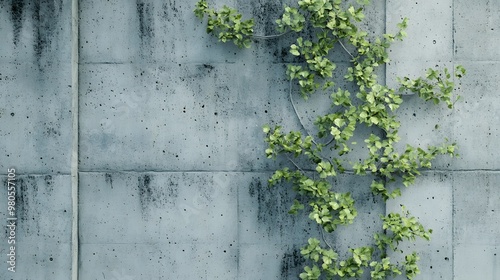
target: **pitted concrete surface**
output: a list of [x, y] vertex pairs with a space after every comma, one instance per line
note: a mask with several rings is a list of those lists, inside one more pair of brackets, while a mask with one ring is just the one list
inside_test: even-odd
[[[78, 257], [78, 279], [265, 279], [297, 279], [304, 264], [299, 248], [311, 237], [322, 238], [318, 228], [304, 215], [290, 216], [287, 212], [294, 197], [289, 186], [267, 187], [267, 180], [274, 169], [290, 164], [283, 160], [272, 161], [265, 157], [262, 124], [282, 124], [286, 130], [303, 130], [289, 98], [289, 84], [285, 76], [286, 63], [295, 61], [286, 48], [294, 41], [291, 36], [256, 42], [251, 49], [241, 50], [229, 44], [223, 45], [205, 32], [205, 28], [193, 14], [195, 0], [79, 1], [78, 86], [78, 147], [73, 146], [72, 103], [72, 56], [71, 1], [0, 1], [0, 136], [0, 173], [3, 186], [7, 184], [7, 168], [15, 167], [17, 176], [17, 273], [7, 271], [7, 229], [0, 240], [0, 279], [33, 279], [68, 280], [72, 274], [71, 261]], [[420, 76], [428, 67], [453, 68], [460, 63], [469, 71], [455, 93], [460, 96], [453, 110], [425, 103], [412, 96], [404, 96], [405, 102], [398, 112], [401, 120], [401, 142], [428, 146], [446, 137], [458, 144], [461, 157], [457, 159], [442, 157], [396, 200], [385, 205], [369, 193], [370, 177], [358, 178], [347, 173], [335, 179], [335, 187], [343, 191], [351, 191], [360, 215], [354, 224], [325, 237], [345, 256], [348, 248], [371, 244], [373, 234], [380, 226], [379, 214], [399, 210], [401, 204], [434, 231], [431, 242], [403, 243], [401, 247], [421, 253], [419, 279], [499, 279], [499, 264], [500, 162], [496, 148], [500, 134], [499, 100], [500, 76], [500, 2], [483, 0], [409, 1], [390, 0], [371, 4], [363, 27], [376, 34], [393, 31], [402, 17], [409, 17], [408, 39], [391, 47], [391, 61], [380, 75], [390, 86], [395, 84], [395, 75]], [[285, 1], [256, 1], [224, 0], [215, 4], [218, 8], [225, 4], [238, 8], [248, 17], [255, 17], [257, 35], [276, 34], [273, 25]], [[329, 109], [322, 96], [313, 96], [306, 102], [293, 90], [293, 102], [305, 127], [313, 132], [314, 114]], [[78, 255], [72, 253], [72, 213], [71, 152], [78, 150]], [[0, 189], [0, 219], [7, 220], [7, 187]], [[338, 70], [349, 64], [349, 56], [338, 47]], [[363, 155], [354, 150], [353, 159]]]

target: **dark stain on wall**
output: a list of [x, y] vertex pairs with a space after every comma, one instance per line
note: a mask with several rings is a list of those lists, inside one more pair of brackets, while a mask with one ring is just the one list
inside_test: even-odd
[[23, 22], [24, 0], [12, 0], [11, 3], [11, 19], [13, 27], [13, 41], [15, 46], [17, 46], [22, 28]]
[[281, 232], [280, 228], [282, 228], [284, 215], [281, 210], [281, 196], [277, 188], [271, 188], [266, 185], [264, 186], [259, 178], [254, 178], [250, 184], [249, 188], [249, 192], [250, 196], [255, 198], [257, 202], [257, 220], [260, 224], [264, 225], [266, 229], [268, 234], [276, 231]]
[[178, 184], [171, 179], [166, 185], [154, 184], [154, 176], [149, 174], [145, 174], [138, 177], [138, 189], [140, 201], [142, 215], [144, 220], [148, 220], [148, 216], [150, 211], [150, 208], [154, 207], [159, 208], [167, 206], [169, 207], [175, 203], [175, 200], [178, 196]]
[[180, 6], [181, 7], [178, 3], [177, 5], [175, 0], [169, 0], [168, 3], [166, 3], [162, 4], [163, 16], [162, 14], [163, 19], [167, 20], [169, 23], [173, 18], [177, 18], [178, 16]]
[[60, 131], [61, 125], [60, 123], [56, 123], [50, 122], [48, 123], [44, 122], [43, 125], [44, 129], [43, 133], [45, 137], [50, 137], [55, 138], [62, 135]]
[[[151, 3], [146, 3], [142, 0], [137, 0], [136, 5], [136, 10], [138, 18], [139, 24], [139, 37], [141, 41], [141, 45], [144, 47], [148, 47], [144, 50], [149, 50], [149, 55], [152, 55], [151, 41], [154, 36], [154, 8]], [[145, 54], [143, 49], [142, 55]]]
[[[30, 175], [28, 176], [27, 176], [24, 182], [20, 185], [21, 190], [20, 197], [21, 195], [23, 201], [22, 205], [18, 205], [19, 209], [21, 213], [21, 220], [25, 220], [31, 216], [34, 216], [34, 213], [30, 213], [30, 209], [33, 204], [36, 204], [34, 200], [38, 191], [38, 185], [35, 177]], [[29, 198], [27, 197], [32, 196]]]
[[30, 201], [28, 196], [27, 195], [27, 186], [23, 178], [22, 177], [18, 177], [16, 181], [17, 186], [16, 191], [16, 215], [19, 221], [20, 222], [21, 222], [26, 219], [28, 213], [29, 203]]
[[175, 181], [170, 180], [167, 186], [166, 190], [167, 202], [172, 203], [174, 203], [174, 198], [175, 200], [178, 196], [178, 183], [174, 182]]
[[[265, 1], [262, 3], [260, 3], [264, 1], [252, 1], [252, 13], [254, 17], [256, 24], [264, 26], [264, 30], [265, 34], [262, 35], [268, 35], [277, 34], [275, 20], [281, 17], [279, 15], [283, 9], [281, 4], [277, 1], [270, 1], [272, 2]], [[270, 46], [276, 45], [275, 42], [271, 42], [274, 40], [266, 40], [266, 44]]]
[[54, 36], [59, 34], [60, 19], [60, 15], [62, 12], [63, 1], [45, 0], [40, 0], [36, 1], [33, 1], [33, 5], [32, 19], [34, 20], [35, 32], [35, 39], [34, 46], [35, 56], [40, 68], [42, 69], [42, 64], [41, 60], [44, 53], [50, 49]]
[[280, 268], [281, 274], [281, 279], [290, 279], [290, 277], [294, 277], [300, 274], [300, 270], [302, 270], [305, 260], [300, 253], [300, 248], [296, 247], [293, 247], [287, 251], [283, 256], [281, 260], [281, 264]]
[[209, 74], [214, 68], [214, 66], [209, 64], [203, 64], [203, 68], [207, 70]]
[[[24, 33], [31, 32], [33, 40], [31, 43], [33, 47], [34, 57], [40, 69], [43, 70], [43, 65], [52, 63], [53, 58], [42, 61], [43, 55], [50, 49], [52, 45], [59, 44], [67, 45], [66, 42], [62, 42], [57, 36], [66, 28], [70, 28], [69, 24], [63, 24], [60, 22], [64, 3], [68, 1], [58, 0], [2, 0], [0, 3], [0, 8], [6, 10], [10, 11], [9, 17], [12, 25], [13, 33], [13, 43], [15, 47], [24, 48], [21, 43], [25, 44], [30, 42], [23, 42], [21, 36], [25, 28]], [[58, 45], [51, 48], [54, 49], [59, 49]]]
[[37, 199], [38, 189], [38, 185], [35, 176], [30, 175], [25, 177], [17, 177], [16, 180], [17, 187], [16, 190], [16, 214], [19, 227], [28, 235], [36, 233], [39, 234], [40, 227], [39, 226], [39, 219], [40, 211]]
[[151, 187], [151, 176], [147, 174], [144, 174], [138, 178], [138, 186], [140, 201], [143, 212], [143, 214], [148, 204], [155, 201], [155, 199], [153, 196], [153, 191]]
[[53, 178], [52, 175], [45, 175], [44, 178], [45, 183], [47, 187], [47, 189], [49, 192], [53, 192], [54, 184]]
[[105, 180], [106, 184], [109, 184], [111, 188], [112, 190], [113, 188], [113, 179], [111, 174], [109, 173], [105, 173]]

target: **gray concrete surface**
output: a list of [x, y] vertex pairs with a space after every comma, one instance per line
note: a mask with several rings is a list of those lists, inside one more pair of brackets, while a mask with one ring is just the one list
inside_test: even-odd
[[[208, 34], [192, 12], [196, 0], [182, 1], [167, 0], [107, 1], [79, 1], [79, 174], [79, 280], [112, 279], [296, 279], [303, 265], [299, 250], [309, 236], [321, 237], [316, 226], [303, 216], [291, 216], [286, 213], [294, 195], [284, 186], [268, 189], [266, 181], [274, 169], [288, 163], [265, 159], [261, 125], [281, 123], [288, 129], [302, 129], [288, 97], [288, 81], [284, 78], [285, 64], [294, 60], [285, 47], [293, 41], [289, 36], [257, 43], [247, 50], [220, 44]], [[499, 99], [500, 63], [499, 58], [500, 2], [483, 0], [472, 2], [464, 0], [428, 1], [389, 1], [374, 3], [367, 15], [366, 28], [375, 33], [394, 30], [395, 24], [404, 16], [410, 17], [407, 40], [391, 47], [391, 62], [385, 70], [386, 83], [394, 85], [394, 74], [415, 76], [434, 66], [452, 68], [461, 63], [469, 73], [460, 83], [456, 94], [462, 96], [453, 110], [425, 104], [413, 96], [404, 96], [406, 102], [400, 110], [402, 141], [425, 146], [446, 137], [459, 144], [460, 159], [438, 158], [432, 170], [424, 172], [412, 188], [404, 189], [402, 197], [385, 205], [369, 193], [370, 177], [340, 176], [335, 183], [341, 190], [351, 190], [361, 214], [351, 227], [341, 228], [327, 239], [343, 254], [350, 247], [370, 244], [373, 233], [380, 225], [377, 215], [398, 209], [402, 203], [434, 232], [431, 242], [401, 245], [421, 254], [419, 279], [499, 279], [500, 162], [497, 151], [500, 134]], [[0, 219], [7, 220], [7, 168], [15, 167], [17, 176], [17, 273], [7, 271], [7, 228], [0, 239], [0, 279], [71, 280], [71, 211], [71, 155], [72, 151], [71, 94], [71, 26], [71, 1], [0, 1], [0, 116], [0, 178], [4, 187], [0, 188]], [[255, 16], [259, 35], [275, 33], [271, 25], [285, 1], [251, 1], [227, 0], [217, 2], [217, 7], [226, 4], [239, 8], [247, 16]], [[305, 102], [295, 93], [294, 102], [306, 128], [313, 128], [310, 113], [327, 110], [325, 103], [318, 95]], [[339, 69], [348, 64], [348, 56], [343, 51], [338, 52]]]

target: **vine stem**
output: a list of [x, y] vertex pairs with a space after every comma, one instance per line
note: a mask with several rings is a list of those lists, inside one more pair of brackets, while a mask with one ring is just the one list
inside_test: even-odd
[[[317, 147], [318, 145], [318, 144], [314, 139], [310, 133], [308, 131], [302, 121], [301, 116], [300, 116], [294, 103], [294, 101], [292, 95], [292, 79], [290, 79], [289, 82], [289, 98], [295, 113], [299, 122], [304, 130], [308, 135], [312, 137], [312, 141]], [[326, 146], [330, 144], [334, 141], [335, 138], [333, 137], [332, 139], [325, 144], [322, 145]]]
[[330, 245], [326, 239], [323, 228], [320, 228], [322, 227], [318, 225], [320, 229], [322, 237], [322, 238], [325, 243], [330, 249], [334, 250], [334, 248]]
[[334, 35], [337, 39], [339, 43], [345, 51], [346, 52], [347, 52], [352, 59], [355, 60], [355, 58], [347, 49], [338, 36]]
[[287, 154], [287, 159], [300, 171], [303, 173], [306, 173], [290, 158]]
[[298, 112], [293, 100], [292, 93], [292, 79], [290, 79], [289, 82], [289, 98], [295, 113], [299, 122], [306, 133], [312, 138], [312, 142], [317, 146], [319, 145], [317, 143], [312, 136], [308, 131], [302, 121], [302, 119]]

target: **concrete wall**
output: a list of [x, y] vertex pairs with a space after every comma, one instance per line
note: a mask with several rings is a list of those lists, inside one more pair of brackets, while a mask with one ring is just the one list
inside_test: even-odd
[[[207, 34], [192, 12], [196, 0], [79, 1], [79, 64], [72, 63], [71, 1], [0, 1], [0, 127], [0, 177], [4, 187], [0, 188], [0, 220], [7, 221], [7, 168], [15, 167], [17, 179], [16, 273], [7, 272], [8, 230], [2, 233], [0, 279], [72, 279], [72, 199], [71, 168], [72, 152], [78, 151], [79, 225], [78, 279], [296, 279], [303, 265], [298, 250], [310, 235], [320, 237], [317, 227], [302, 216], [292, 217], [286, 213], [294, 194], [285, 188], [266, 188], [271, 171], [284, 163], [265, 159], [261, 125], [281, 123], [288, 129], [301, 129], [288, 98], [288, 83], [284, 77], [285, 64], [293, 60], [286, 48], [293, 40], [288, 37], [256, 43], [249, 51], [221, 44]], [[420, 279], [498, 279], [500, 275], [499, 245], [500, 219], [500, 161], [496, 151], [499, 137], [500, 79], [500, 2], [483, 0], [403, 1], [389, 0], [374, 4], [365, 27], [377, 33], [394, 30], [394, 24], [404, 16], [410, 17], [409, 38], [391, 49], [393, 61], [386, 67], [387, 83], [394, 83], [394, 74], [419, 75], [429, 66], [450, 67], [461, 64], [469, 71], [456, 92], [463, 97], [452, 111], [427, 105], [412, 97], [405, 97], [406, 102], [399, 112], [402, 120], [402, 142], [430, 144], [446, 136], [459, 144], [461, 159], [440, 158], [432, 170], [424, 172], [412, 188], [405, 190], [402, 197], [386, 206], [369, 193], [369, 177], [340, 176], [337, 182], [356, 197], [360, 215], [355, 224], [327, 237], [341, 249], [370, 243], [372, 232], [379, 227], [378, 214], [398, 209], [402, 202], [434, 232], [432, 242], [406, 245], [422, 253]], [[247, 16], [255, 16], [259, 35], [275, 33], [271, 26], [282, 6], [281, 1], [252, 1], [227, 0], [215, 2], [240, 8]], [[72, 83], [71, 69], [78, 67], [78, 88], [79, 108], [78, 146], [72, 145]], [[305, 103], [295, 94], [295, 104], [309, 129], [313, 121], [305, 116], [312, 111], [326, 109], [318, 96]], [[349, 59], [340, 53], [339, 68]]]

